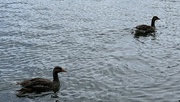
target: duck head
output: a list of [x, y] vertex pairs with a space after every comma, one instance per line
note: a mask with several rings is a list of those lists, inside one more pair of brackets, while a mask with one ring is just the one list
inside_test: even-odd
[[152, 20], [154, 21], [159, 20], [161, 19], [156, 16], [153, 16]]
[[54, 68], [54, 72], [58, 73], [61, 72], [66, 72], [62, 67], [56, 66]]

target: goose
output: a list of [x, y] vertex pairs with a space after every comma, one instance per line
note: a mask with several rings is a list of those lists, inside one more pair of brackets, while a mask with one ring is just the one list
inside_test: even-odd
[[19, 90], [16, 90], [20, 93], [17, 94], [18, 97], [24, 94], [29, 93], [34, 93], [32, 92], [39, 94], [42, 92], [53, 91], [55, 93], [55, 97], [57, 97], [56, 93], [59, 91], [60, 87], [60, 81], [58, 75], [59, 72], [66, 72], [62, 67], [56, 66], [55, 68], [54, 66], [53, 73], [53, 81], [49, 80], [50, 79], [40, 78], [35, 78], [27, 80], [25, 80], [22, 82], [18, 82], [17, 85], [21, 85], [23, 87]]
[[156, 31], [155, 25], [155, 21], [158, 20], [159, 20], [161, 19], [156, 16], [153, 16], [152, 20], [151, 21], [151, 25], [146, 25], [142, 24], [144, 25], [139, 25], [135, 27], [135, 36], [147, 36], [147, 35]]

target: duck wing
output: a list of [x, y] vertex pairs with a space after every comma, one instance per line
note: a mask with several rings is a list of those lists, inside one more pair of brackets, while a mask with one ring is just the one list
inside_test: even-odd
[[134, 27], [138, 30], [142, 30], [145, 31], [154, 29], [150, 26], [146, 25], [141, 25]]
[[22, 85], [23, 88], [17, 91], [20, 91], [21, 93], [25, 93], [29, 92], [27, 93], [32, 92], [41, 93], [42, 92], [51, 91], [53, 86], [53, 82], [47, 79], [41, 78], [33, 78], [35, 79], [27, 80], [26, 80], [19, 84]]
[[39, 78], [34, 78], [32, 79], [23, 81], [23, 82], [17, 84], [19, 84], [23, 87], [25, 88], [35, 86], [40, 85], [44, 86], [42, 85], [47, 86], [48, 86], [52, 84], [52, 81], [48, 80], [49, 79]]

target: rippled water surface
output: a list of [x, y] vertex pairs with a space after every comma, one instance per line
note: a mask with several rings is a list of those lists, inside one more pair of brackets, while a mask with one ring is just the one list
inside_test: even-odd
[[[1, 0], [0, 3], [0, 84], [0, 101], [5, 102], [55, 102], [57, 99], [60, 102], [178, 102], [180, 99], [180, 44], [180, 17], [179, 0]], [[53, 67], [58, 65], [64, 67], [67, 73], [59, 73], [62, 88], [58, 94], [60, 98], [51, 98], [51, 95], [44, 95], [30, 98], [26, 97], [20, 98], [16, 97], [16, 90], [20, 88], [15, 83], [29, 78], [40, 77], [52, 79], [52, 71]], [[157, 16], [162, 20], [156, 22], [157, 31], [155, 36], [143, 37], [135, 38], [131, 33], [131, 29], [137, 25], [142, 24], [150, 24], [151, 17], [155, 15]]]

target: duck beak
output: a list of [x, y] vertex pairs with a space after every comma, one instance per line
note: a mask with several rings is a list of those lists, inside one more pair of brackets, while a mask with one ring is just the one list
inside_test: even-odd
[[63, 68], [61, 71], [62, 72], [66, 72]]

